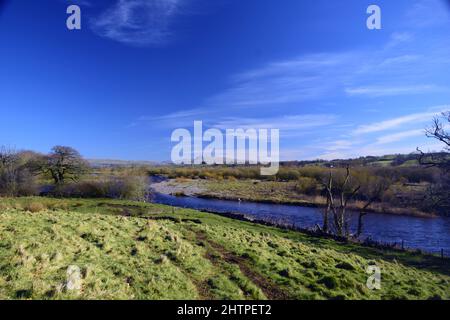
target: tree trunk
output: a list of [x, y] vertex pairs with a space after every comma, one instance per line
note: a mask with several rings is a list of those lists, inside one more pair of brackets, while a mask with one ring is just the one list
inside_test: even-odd
[[366, 211], [372, 203], [373, 201], [371, 200], [362, 208], [359, 214], [358, 221], [358, 226], [356, 236], [358, 238], [362, 235], [363, 231], [363, 217], [368, 214], [367, 213]]
[[325, 210], [324, 216], [323, 227], [322, 229], [324, 233], [329, 233], [329, 212], [331, 208], [331, 204], [329, 198], [327, 198], [327, 206]]
[[360, 237], [363, 231], [363, 218], [366, 214], [366, 213], [362, 211], [359, 213], [358, 224], [356, 236], [358, 238]]

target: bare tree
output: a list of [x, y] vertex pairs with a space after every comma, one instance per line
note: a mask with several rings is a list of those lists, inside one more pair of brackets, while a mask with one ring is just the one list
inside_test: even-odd
[[349, 220], [347, 214], [347, 210], [348, 202], [356, 196], [361, 187], [359, 186], [351, 186], [351, 175], [349, 166], [346, 167], [345, 175], [340, 183], [334, 179], [332, 170], [327, 181], [323, 185], [327, 194], [327, 208], [325, 212], [323, 229], [328, 231], [330, 229], [329, 222], [329, 213], [332, 212], [333, 224], [334, 230], [337, 236], [344, 237], [349, 237], [350, 235]]
[[28, 165], [29, 158], [25, 157], [25, 152], [18, 152], [12, 148], [2, 146], [0, 149], [0, 195], [12, 196], [25, 195], [32, 195], [37, 193], [37, 189], [34, 178], [30, 172]]
[[446, 125], [442, 122], [448, 122], [447, 127], [450, 123], [450, 111], [441, 114], [441, 117], [438, 117], [434, 118], [432, 126], [426, 130], [426, 133], [428, 137], [436, 139], [440, 141], [446, 145], [444, 147], [446, 151], [450, 151], [450, 132], [446, 131]]
[[86, 161], [81, 157], [80, 153], [71, 147], [61, 146], [55, 146], [50, 154], [41, 158], [39, 165], [38, 165], [44, 174], [49, 174], [54, 181], [56, 185], [61, 185], [67, 180], [71, 180], [76, 181], [81, 175], [87, 171], [88, 165]]
[[[419, 160], [420, 164], [429, 167], [437, 167], [441, 169], [446, 173], [450, 173], [450, 132], [446, 130], [450, 125], [450, 111], [442, 113], [441, 117], [434, 118], [432, 126], [426, 129], [426, 136], [429, 138], [436, 139], [444, 144], [444, 151], [440, 153], [428, 154], [424, 153], [420, 149], [416, 149], [420, 152]], [[449, 124], [445, 124], [446, 121]]]
[[5, 195], [10, 196], [15, 196], [17, 189], [17, 182], [18, 158], [17, 153], [14, 149], [3, 146], [0, 149], [0, 192]]
[[434, 119], [431, 127], [426, 129], [426, 136], [439, 141], [443, 144], [443, 152], [427, 154], [418, 149], [419, 154], [419, 163], [428, 168], [432, 167], [439, 168], [442, 173], [437, 182], [429, 186], [425, 199], [425, 202], [435, 211], [444, 213], [448, 213], [450, 206], [450, 133], [448, 129], [450, 125], [450, 111], [441, 114], [441, 116]]
[[355, 236], [360, 237], [363, 232], [363, 219], [368, 213], [368, 209], [372, 206], [374, 202], [382, 201], [382, 198], [386, 191], [390, 188], [392, 184], [391, 180], [386, 178], [373, 176], [367, 176], [364, 181], [360, 181], [361, 185], [361, 193], [367, 197], [366, 201], [363, 207], [359, 211], [357, 231]]
[[323, 222], [322, 231], [325, 233], [330, 233], [329, 217], [331, 209], [331, 199], [329, 190], [332, 190], [333, 186], [333, 176], [331, 170], [329, 175], [328, 180], [325, 185], [325, 189], [327, 190], [327, 204], [324, 213], [324, 218]]

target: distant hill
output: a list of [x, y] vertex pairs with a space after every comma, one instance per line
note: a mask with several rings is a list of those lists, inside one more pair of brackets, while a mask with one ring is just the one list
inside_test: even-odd
[[[320, 160], [322, 159], [312, 160], [307, 160], [285, 161], [280, 162], [280, 165], [286, 167], [318, 166], [335, 167], [343, 167], [349, 165], [352, 167], [364, 166], [381, 167], [393, 166], [395, 167], [399, 166], [406, 167], [417, 166], [419, 165], [417, 153], [413, 153], [409, 154], [399, 154], [379, 156], [367, 156], [358, 158], [350, 159]], [[154, 161], [142, 161], [102, 159], [88, 159], [87, 161], [94, 167], [120, 167], [143, 166], [167, 166], [174, 165], [169, 161], [160, 162]], [[432, 153], [436, 156], [445, 154], [450, 156], [448, 153]], [[229, 165], [232, 166], [242, 166], [240, 165]]]
[[94, 167], [116, 167], [120, 166], [121, 167], [142, 166], [154, 166], [161, 165], [163, 164], [158, 162], [152, 161], [134, 161], [122, 160], [102, 159], [89, 159], [87, 160], [90, 165]]
[[[396, 167], [401, 166], [405, 167], [418, 166], [419, 164], [418, 160], [419, 156], [417, 153], [413, 153], [409, 154], [401, 154], [378, 156], [369, 156], [352, 159], [321, 160], [303, 161], [291, 161], [281, 162], [281, 166], [309, 166], [313, 165], [324, 166], [331, 167], [329, 166], [340, 167], [349, 165], [353, 167], [364, 166], [383, 167], [392, 166]], [[447, 153], [433, 153], [433, 155], [442, 155]]]

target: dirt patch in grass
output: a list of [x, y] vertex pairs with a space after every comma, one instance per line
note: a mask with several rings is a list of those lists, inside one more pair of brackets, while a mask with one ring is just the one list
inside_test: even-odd
[[210, 288], [210, 287], [207, 281], [193, 281], [198, 293], [201, 300], [214, 300], [215, 298], [213, 294], [211, 293]]
[[247, 261], [242, 257], [236, 256], [221, 245], [212, 241], [202, 232], [196, 232], [197, 240], [207, 244], [215, 251], [213, 252], [207, 251], [205, 257], [215, 265], [219, 265], [219, 257], [228, 263], [238, 265], [242, 273], [250, 280], [259, 287], [268, 299], [273, 300], [284, 300], [289, 299], [289, 295], [268, 279], [253, 270], [247, 265]]

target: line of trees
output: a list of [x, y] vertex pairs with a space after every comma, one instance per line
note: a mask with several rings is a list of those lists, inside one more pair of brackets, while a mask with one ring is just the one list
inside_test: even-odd
[[65, 146], [54, 146], [49, 154], [42, 154], [30, 151], [17, 151], [11, 148], [0, 147], [0, 196], [6, 196], [10, 197], [38, 195], [42, 193], [60, 197], [95, 198], [111, 198], [137, 200], [146, 200], [148, 193], [147, 175], [125, 172], [121, 175], [110, 176], [106, 175], [98, 176], [90, 174], [90, 167], [88, 162], [73, 148]]
[[87, 163], [76, 150], [70, 147], [60, 146], [55, 146], [50, 153], [45, 155], [30, 151], [16, 151], [15, 149], [2, 146], [0, 149], [0, 196], [26, 196], [39, 194], [39, 186], [37, 182], [37, 177], [49, 178], [53, 180], [55, 186], [61, 185], [68, 180], [75, 181], [82, 175], [88, 172], [89, 167]]
[[[363, 232], [363, 220], [371, 206], [376, 202], [381, 201], [385, 193], [389, 190], [392, 185], [394, 180], [389, 177], [384, 177], [369, 175], [353, 175], [348, 165], [344, 171], [331, 168], [327, 179], [322, 179], [322, 186], [327, 199], [327, 204], [324, 212], [323, 225], [318, 227], [322, 232], [344, 238], [355, 237], [360, 237]], [[430, 184], [427, 191], [424, 195], [424, 200], [426, 206], [431, 206], [434, 212], [445, 214], [450, 213], [450, 132], [446, 129], [450, 127], [450, 112], [446, 112], [439, 117], [435, 118], [431, 127], [426, 130], [426, 136], [439, 141], [444, 144], [444, 152], [427, 154], [418, 149], [419, 153], [418, 159], [420, 164], [425, 168], [436, 168], [440, 171], [439, 179], [435, 182]], [[348, 202], [354, 199], [359, 195], [364, 195], [364, 204], [359, 212], [357, 228], [355, 233], [351, 235], [349, 216], [347, 210]]]

